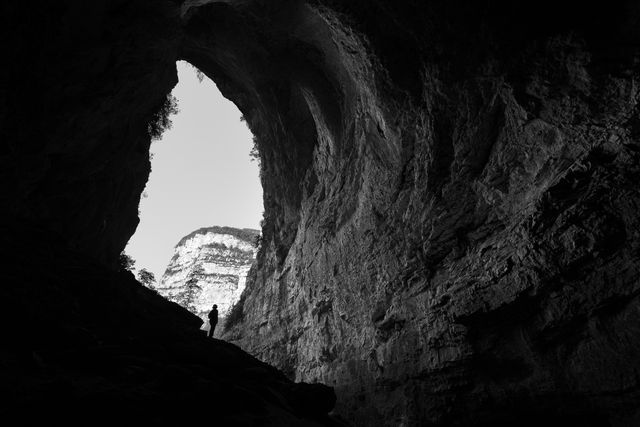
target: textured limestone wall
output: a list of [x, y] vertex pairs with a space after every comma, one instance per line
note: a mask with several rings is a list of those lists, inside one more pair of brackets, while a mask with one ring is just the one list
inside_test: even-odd
[[[304, 5], [264, 18], [275, 30], [263, 39], [281, 49], [267, 68], [310, 60], [308, 75], [322, 76], [330, 91], [315, 79], [301, 82], [290, 68], [278, 69], [277, 86], [256, 89], [255, 99], [268, 99], [280, 109], [247, 116], [273, 127], [270, 134], [258, 133], [263, 156], [267, 239], [247, 288], [243, 324], [226, 336], [298, 379], [324, 381], [338, 389], [340, 411], [357, 425], [467, 424], [566, 421], [598, 425], [608, 422], [630, 425], [637, 421], [639, 332], [638, 209], [638, 74], [637, 29], [625, 25], [634, 9], [617, 4], [600, 16], [593, 10], [568, 5], [549, 18], [543, 11], [497, 3], [485, 10], [469, 3], [453, 7], [436, 1], [424, 6], [342, 3], [329, 6]], [[284, 185], [275, 147], [283, 147], [302, 108], [310, 115], [314, 130], [312, 159], [300, 184], [299, 210], [293, 215], [277, 214], [292, 178]], [[228, 74], [235, 89], [245, 84]], [[297, 146], [309, 144], [306, 138], [297, 138]], [[295, 239], [279, 238], [285, 231]]]

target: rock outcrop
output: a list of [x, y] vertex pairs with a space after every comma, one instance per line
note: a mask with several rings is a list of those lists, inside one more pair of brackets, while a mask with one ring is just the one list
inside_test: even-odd
[[186, 308], [201, 318], [207, 327], [207, 316], [213, 304], [217, 304], [221, 325], [231, 308], [239, 299], [245, 287], [247, 273], [255, 260], [257, 240], [260, 234], [258, 230], [217, 227], [201, 228], [182, 238], [175, 247], [174, 254], [160, 282], [154, 287], [160, 295]]
[[[568, 424], [631, 426], [638, 425], [640, 353], [640, 195], [636, 189], [640, 173], [640, 6], [634, 0], [613, 0], [603, 8], [575, 0], [530, 2], [457, 0], [226, 1], [72, 0], [63, 2], [4, 2], [0, 8], [0, 39], [11, 65], [0, 69], [0, 154], [2, 222], [10, 231], [4, 248], [23, 248], [21, 230], [39, 229], [42, 241], [62, 240], [42, 256], [55, 261], [67, 246], [75, 255], [62, 258], [65, 267], [45, 272], [53, 261], [21, 267], [32, 288], [24, 287], [18, 274], [2, 288], [16, 307], [58, 315], [84, 294], [109, 295], [107, 312], [128, 312], [118, 324], [103, 323], [100, 329], [134, 356], [136, 339], [160, 333], [163, 315], [176, 319], [177, 336], [193, 325], [184, 312], [166, 308], [134, 327], [158, 306], [154, 297], [131, 299], [104, 278], [137, 225], [136, 207], [149, 171], [147, 126], [176, 80], [175, 61], [184, 58], [210, 77], [241, 110], [258, 141], [265, 206], [263, 241], [243, 297], [241, 321], [226, 335], [255, 356], [282, 369], [291, 378], [334, 385], [338, 396], [337, 411], [357, 425], [455, 426]], [[312, 406], [305, 414], [326, 413], [332, 399], [300, 395], [300, 400], [273, 398], [288, 415]], [[33, 360], [53, 379], [57, 371], [70, 375], [75, 369], [61, 363], [41, 365], [29, 349], [20, 364]], [[39, 403], [54, 392], [31, 382], [24, 370], [14, 386], [38, 391]], [[169, 349], [171, 373], [192, 361], [181, 350]], [[32, 256], [25, 251], [7, 258], [6, 272]], [[18, 349], [40, 348], [48, 339], [40, 333]], [[75, 332], [58, 350], [72, 348], [83, 339]], [[127, 384], [163, 384], [144, 374]], [[73, 277], [79, 264], [84, 276], [99, 272], [89, 283]], [[226, 365], [241, 378], [255, 378], [237, 365]], [[184, 346], [213, 345], [185, 337]], [[152, 387], [156, 403], [168, 395]], [[72, 321], [75, 326], [91, 320], [85, 316]]]

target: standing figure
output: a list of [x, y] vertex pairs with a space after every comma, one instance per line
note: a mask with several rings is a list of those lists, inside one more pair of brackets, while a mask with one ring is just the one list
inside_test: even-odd
[[217, 306], [218, 305], [214, 304], [212, 309], [209, 313], [208, 316], [210, 325], [210, 329], [208, 335], [208, 337], [213, 337], [214, 332], [218, 321], [218, 313]]

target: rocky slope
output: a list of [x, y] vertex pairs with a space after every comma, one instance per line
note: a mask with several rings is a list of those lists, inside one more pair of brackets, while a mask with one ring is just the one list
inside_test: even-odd
[[[640, 4], [634, 0], [612, 0], [603, 6], [581, 1], [371, 0], [196, 1], [164, 0], [72, 0], [61, 2], [3, 2], [0, 6], [0, 41], [10, 66], [0, 67], [0, 224], [7, 228], [3, 269], [13, 277], [0, 288], [10, 316], [2, 323], [18, 330], [0, 367], [26, 406], [61, 396], [81, 408], [99, 404], [106, 391], [134, 409], [141, 396], [157, 408], [179, 395], [212, 399], [230, 388], [245, 396], [220, 406], [228, 426], [241, 411], [232, 402], [251, 400], [264, 423], [287, 425], [301, 413], [327, 413], [329, 400], [304, 412], [312, 396], [296, 401], [295, 387], [274, 373], [264, 376], [242, 354], [185, 332], [194, 325], [192, 317], [126, 285], [132, 281], [109, 271], [137, 225], [136, 208], [149, 171], [147, 126], [176, 80], [175, 60], [186, 59], [214, 80], [224, 95], [238, 105], [257, 139], [262, 169], [265, 211], [263, 242], [247, 281], [241, 322], [226, 335], [256, 356], [284, 370], [291, 378], [323, 381], [336, 387], [339, 412], [359, 426], [579, 425], [628, 427], [639, 425], [640, 373], [640, 195], [636, 187], [640, 177]], [[33, 246], [23, 245], [27, 231], [41, 255], [34, 264]], [[37, 322], [26, 327], [16, 321], [24, 311]], [[56, 326], [47, 333], [28, 334], [54, 320]], [[99, 317], [81, 308], [94, 304], [101, 308]], [[223, 389], [215, 385], [220, 371], [226, 375]], [[199, 395], [203, 371], [209, 383]]]
[[245, 286], [247, 273], [254, 262], [257, 249], [256, 242], [260, 231], [248, 229], [239, 229], [228, 227], [208, 227], [199, 229], [182, 238], [175, 247], [174, 254], [160, 282], [154, 287], [160, 295], [188, 309], [203, 320], [204, 326], [208, 329], [208, 314], [213, 304], [217, 304], [221, 324], [232, 306], [238, 301]]
[[172, 426], [185, 424], [239, 426], [338, 426], [326, 416], [336, 398], [328, 387], [308, 384], [295, 384], [274, 368], [252, 357], [235, 346], [219, 340], [207, 338], [200, 330], [201, 320], [176, 304], [169, 302], [136, 281], [129, 271], [113, 271], [67, 245], [64, 239], [32, 223], [13, 222], [22, 225], [19, 229], [1, 225], [0, 257], [12, 266], [4, 275], [0, 296], [6, 304], [0, 312], [0, 329], [3, 338], [0, 354], [0, 416], [11, 425], [39, 425], [54, 422], [59, 425], [81, 426], [144, 425]]

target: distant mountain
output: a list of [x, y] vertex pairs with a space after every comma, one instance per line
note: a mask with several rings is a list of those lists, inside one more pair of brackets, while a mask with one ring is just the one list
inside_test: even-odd
[[174, 254], [159, 284], [155, 285], [155, 289], [166, 298], [179, 304], [202, 318], [207, 326], [207, 315], [213, 304], [217, 304], [221, 322], [239, 298], [245, 286], [247, 274], [255, 259], [257, 249], [255, 243], [260, 232], [256, 230], [214, 226], [198, 229], [182, 238], [175, 247]]

